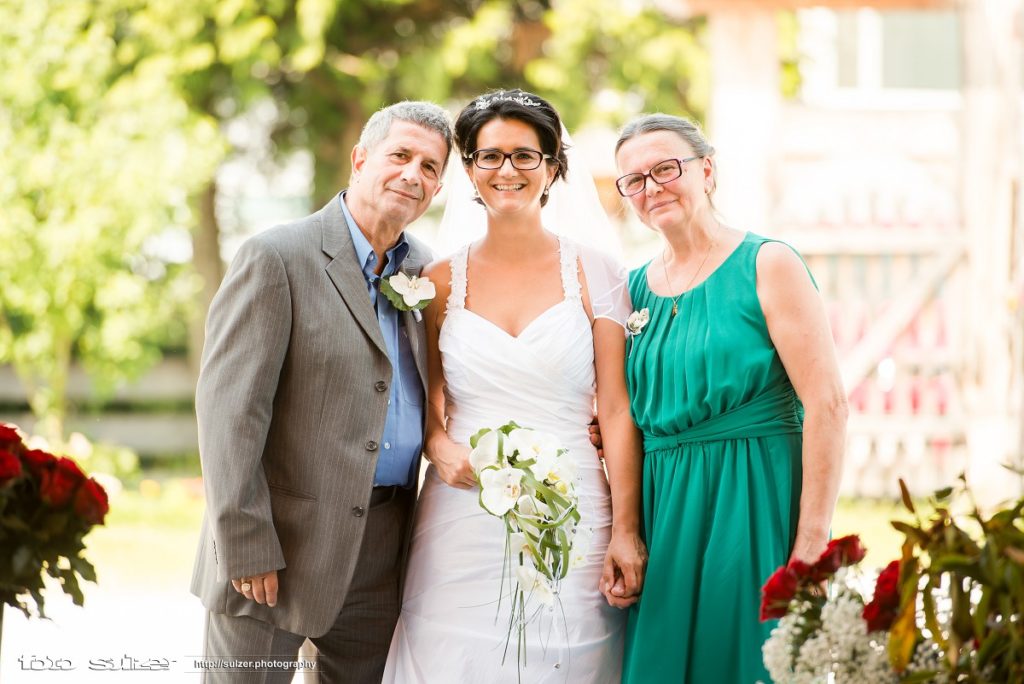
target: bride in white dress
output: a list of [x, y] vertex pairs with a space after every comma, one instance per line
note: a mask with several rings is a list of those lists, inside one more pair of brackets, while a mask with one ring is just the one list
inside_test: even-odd
[[[641, 448], [630, 414], [624, 376], [625, 335], [622, 324], [630, 310], [623, 269], [602, 253], [550, 232], [542, 226], [541, 211], [551, 185], [566, 177], [567, 166], [560, 120], [549, 104], [535, 95], [516, 90], [491, 93], [472, 101], [459, 116], [454, 130], [464, 166], [486, 210], [486, 235], [425, 270], [438, 294], [425, 311], [430, 369], [425, 453], [431, 462], [417, 506], [401, 610], [383, 681], [403, 684], [445, 682], [619, 682], [626, 611], [639, 594], [646, 555], [639, 531]], [[510, 421], [554, 435], [580, 465], [576, 484], [582, 527], [593, 531], [585, 562], [571, 570], [561, 584], [556, 604], [527, 625], [525, 663], [519, 668], [514, 631], [503, 663], [508, 637], [509, 603], [497, 604], [502, 588], [505, 536], [503, 522], [480, 508], [476, 482], [468, 461], [470, 435], [485, 427], [496, 427]], [[595, 398], [603, 440], [605, 467], [590, 441], [588, 427], [594, 416]]]

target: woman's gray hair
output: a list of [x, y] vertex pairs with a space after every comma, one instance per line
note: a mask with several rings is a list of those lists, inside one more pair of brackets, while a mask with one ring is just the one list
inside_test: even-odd
[[451, 126], [451, 117], [445, 109], [434, 103], [423, 101], [403, 101], [380, 109], [371, 116], [362, 129], [358, 144], [366, 150], [370, 150], [386, 138], [394, 121], [398, 120], [416, 124], [440, 134], [445, 141], [447, 153], [444, 161], [446, 165], [453, 145], [453, 136]]
[[[710, 145], [697, 124], [686, 118], [660, 113], [655, 113], [642, 116], [628, 123], [621, 131], [615, 147], [616, 155], [624, 143], [633, 138], [644, 134], [659, 131], [668, 131], [676, 134], [691, 147], [696, 156], [711, 158], [715, 153], [714, 147]], [[708, 194], [709, 202], [717, 187], [717, 163], [712, 162], [712, 186]]]

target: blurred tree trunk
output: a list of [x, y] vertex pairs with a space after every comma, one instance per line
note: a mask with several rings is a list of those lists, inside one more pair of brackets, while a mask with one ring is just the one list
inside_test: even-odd
[[188, 353], [190, 370], [197, 378], [204, 341], [205, 321], [210, 305], [224, 275], [224, 268], [220, 251], [220, 229], [216, 214], [217, 183], [214, 177], [198, 197], [199, 221], [193, 236], [193, 261], [196, 272], [202, 280], [202, 288], [199, 295], [197, 309], [189, 323], [189, 344]]

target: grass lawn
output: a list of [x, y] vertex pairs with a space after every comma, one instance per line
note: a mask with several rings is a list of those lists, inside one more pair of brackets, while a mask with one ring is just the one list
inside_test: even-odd
[[105, 525], [94, 529], [86, 538], [86, 555], [97, 568], [98, 581], [103, 586], [163, 588], [187, 588], [197, 543], [203, 508], [201, 484], [198, 478], [182, 479], [143, 480], [137, 488], [123, 490], [111, 497], [111, 509]]

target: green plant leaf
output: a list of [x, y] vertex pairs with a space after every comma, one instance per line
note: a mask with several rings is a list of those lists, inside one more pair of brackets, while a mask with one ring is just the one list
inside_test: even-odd
[[898, 481], [900, 489], [903, 505], [912, 513], [916, 513], [909, 491], [904, 480], [901, 477]]

